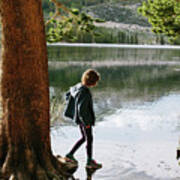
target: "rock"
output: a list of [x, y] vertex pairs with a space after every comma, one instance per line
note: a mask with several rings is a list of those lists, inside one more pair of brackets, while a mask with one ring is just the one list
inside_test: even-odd
[[72, 174], [76, 171], [78, 167], [78, 163], [75, 163], [67, 161], [68, 160], [64, 157], [62, 157], [58, 155], [57, 157], [59, 161], [63, 166], [64, 170], [68, 173]]

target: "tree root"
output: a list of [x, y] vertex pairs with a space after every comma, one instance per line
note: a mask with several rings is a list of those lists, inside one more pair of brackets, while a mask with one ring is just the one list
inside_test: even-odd
[[[70, 178], [77, 168], [77, 164], [74, 165], [63, 162], [61, 156], [56, 156], [58, 157], [53, 156], [49, 146], [44, 146], [43, 142], [39, 142], [39, 144], [31, 142], [31, 144], [25, 138], [25, 142], [18, 143], [13, 142], [11, 134], [10, 135], [11, 129], [11, 124], [8, 112], [4, 118], [4, 125], [1, 124], [0, 135], [1, 140], [0, 138], [0, 179], [9, 180], [35, 180], [33, 179], [40, 180], [66, 180]], [[6, 106], [10, 105], [8, 100]]]
[[77, 164], [70, 164], [63, 162], [62, 161], [60, 156], [54, 157], [56, 156], [51, 155], [48, 153], [43, 153], [42, 157], [37, 157], [37, 155], [34, 150], [29, 148], [22, 151], [24, 152], [20, 154], [15, 150], [11, 147], [13, 149], [9, 149], [9, 150], [3, 165], [1, 169], [1, 174], [0, 179], [2, 179], [7, 180], [5, 179], [14, 180], [35, 180], [33, 179], [42, 180], [68, 180], [69, 178], [73, 179], [72, 173], [74, 173], [77, 168]]

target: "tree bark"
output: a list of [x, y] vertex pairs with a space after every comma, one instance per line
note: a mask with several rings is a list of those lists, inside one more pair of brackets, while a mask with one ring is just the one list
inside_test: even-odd
[[43, 16], [41, 5], [41, 0], [0, 0], [3, 37], [2, 44], [3, 48], [2, 61], [2, 69], [1, 88], [3, 117], [0, 126], [0, 158], [1, 176], [5, 179], [14, 179], [23, 180], [36, 179], [41, 180], [52, 179], [63, 179], [69, 175], [63, 173], [63, 166], [59, 162], [57, 158], [53, 156], [50, 143], [49, 100], [48, 66], [47, 54]]

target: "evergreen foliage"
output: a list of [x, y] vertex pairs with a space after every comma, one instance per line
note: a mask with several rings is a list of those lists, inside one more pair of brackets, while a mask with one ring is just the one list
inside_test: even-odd
[[64, 41], [69, 42], [74, 42], [78, 40], [76, 39], [81, 39], [82, 36], [86, 33], [86, 34], [90, 34], [91, 36], [95, 36], [99, 35], [99, 34], [95, 32], [95, 27], [94, 22], [104, 22], [100, 19], [91, 17], [91, 16], [83, 12], [81, 12], [77, 9], [73, 8], [68, 8], [63, 5], [55, 0], [51, 0], [55, 5], [56, 9], [55, 13], [50, 12], [50, 20], [47, 21], [47, 29], [46, 27], [47, 33], [46, 32], [47, 38], [48, 43]]
[[[43, 6], [45, 14], [45, 18], [50, 20], [46, 20], [46, 35], [48, 43], [61, 42], [69, 42], [92, 43], [131, 43], [135, 44], [142, 43], [147, 43], [154, 44], [156, 40], [159, 45], [159, 41], [158, 39], [160, 36], [153, 37], [151, 33], [151, 38], [147, 37], [145, 42], [140, 39], [145, 36], [146, 32], [144, 31], [133, 30], [132, 32], [123, 29], [103, 27], [98, 27], [94, 25], [94, 22], [103, 22], [103, 20], [94, 17], [102, 18], [108, 21], [114, 21], [121, 22], [129, 24], [138, 24], [142, 26], [146, 26], [148, 24], [146, 20], [139, 15], [137, 15], [137, 8], [142, 0], [103, 0], [99, 1], [95, 0], [78, 0], [74, 1], [66, 0], [43, 0]], [[161, 44], [164, 44], [164, 39], [160, 38], [162, 40]], [[131, 9], [131, 5], [133, 5], [133, 9]], [[83, 7], [88, 7], [87, 9]], [[113, 11], [114, 15], [111, 13]], [[157, 37], [157, 40], [155, 38]]]
[[138, 8], [139, 13], [148, 18], [149, 23], [152, 24], [152, 31], [155, 33], [164, 34], [168, 36], [170, 42], [175, 44], [179, 44], [180, 34], [180, 1], [176, 0], [148, 0], [143, 2], [142, 6]]

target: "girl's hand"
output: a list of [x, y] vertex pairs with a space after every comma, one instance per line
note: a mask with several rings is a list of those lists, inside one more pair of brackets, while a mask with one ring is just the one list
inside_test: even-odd
[[87, 125], [86, 128], [87, 129], [91, 127], [90, 125]]

